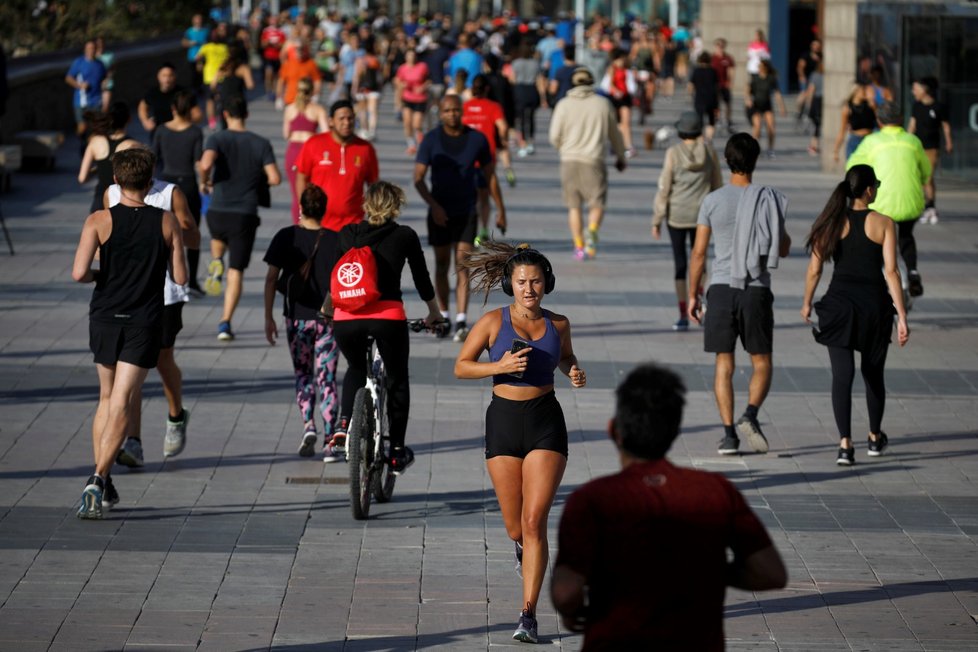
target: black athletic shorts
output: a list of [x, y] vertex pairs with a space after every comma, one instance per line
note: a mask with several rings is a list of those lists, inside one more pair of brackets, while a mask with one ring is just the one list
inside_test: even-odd
[[252, 215], [211, 210], [207, 212], [206, 218], [211, 237], [226, 244], [228, 248], [228, 267], [232, 269], [245, 270], [249, 265], [260, 219], [257, 215]]
[[161, 347], [161, 330], [160, 326], [140, 327], [90, 322], [90, 349], [94, 355], [94, 363], [112, 367], [121, 361], [141, 368], [150, 369], [156, 367]]
[[466, 216], [460, 217], [449, 215], [447, 226], [438, 226], [434, 221], [429, 210], [427, 218], [428, 238], [430, 246], [442, 246], [465, 242], [471, 243], [475, 239], [477, 224], [477, 214], [474, 210]]
[[706, 300], [706, 312], [704, 322], [704, 351], [716, 353], [730, 353], [734, 351], [738, 337], [746, 351], [751, 354], [768, 354], [772, 353], [773, 333], [773, 295], [768, 287], [749, 287], [743, 290], [732, 288], [728, 285], [713, 285], [708, 290]]
[[525, 401], [516, 401], [493, 395], [486, 413], [485, 455], [487, 459], [497, 456], [509, 456], [523, 458], [532, 450], [551, 450], [568, 457], [568, 435], [563, 412], [554, 392], [552, 391], [543, 396]]
[[183, 301], [173, 304], [164, 306], [161, 321], [161, 348], [166, 349], [174, 347], [177, 334], [182, 330], [183, 324], [182, 319]]
[[403, 107], [417, 113], [424, 113], [427, 109], [427, 102], [416, 102], [402, 101]]

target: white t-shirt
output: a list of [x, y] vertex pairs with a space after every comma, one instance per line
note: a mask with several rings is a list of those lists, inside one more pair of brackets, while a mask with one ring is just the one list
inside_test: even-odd
[[[144, 200], [145, 204], [167, 211], [172, 211], [172, 195], [175, 184], [155, 179], [153, 185]], [[165, 278], [164, 299], [164, 305], [172, 305], [177, 303], [189, 301], [189, 294], [187, 285], [177, 285], [172, 278], [171, 271], [168, 266]], [[121, 188], [117, 183], [108, 187], [109, 208], [117, 205], [121, 200]]]

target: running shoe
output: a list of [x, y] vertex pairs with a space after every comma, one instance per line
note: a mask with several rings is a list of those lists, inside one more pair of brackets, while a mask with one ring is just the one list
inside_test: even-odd
[[597, 229], [590, 228], [586, 231], [585, 240], [585, 251], [589, 259], [596, 257], [597, 248], [597, 244], [599, 240]]
[[840, 447], [838, 451], [836, 462], [838, 466], [850, 466], [854, 465], [854, 448], [852, 447], [848, 448], [848, 449]]
[[920, 274], [916, 270], [908, 271], [908, 277], [909, 293], [911, 297], [918, 297], [923, 295], [924, 291]]
[[736, 437], [725, 436], [718, 444], [717, 452], [721, 455], [734, 455], [738, 454], [740, 440]]
[[81, 519], [91, 519], [96, 520], [102, 518], [102, 503], [103, 499], [104, 483], [102, 479], [93, 475], [88, 480], [81, 497], [81, 504], [75, 515]]
[[745, 414], [736, 422], [736, 427], [738, 434], [742, 437], [746, 438], [751, 447], [755, 452], [762, 453], [768, 452], [769, 446], [757, 420]]
[[876, 440], [869, 439], [867, 454], [872, 457], [877, 457], [883, 455], [884, 452], [888, 445], [888, 437], [884, 432], [880, 432]]
[[223, 321], [219, 323], [217, 330], [217, 339], [220, 341], [229, 341], [233, 340], [235, 336], [231, 329], [229, 321]]
[[324, 447], [323, 463], [331, 463], [345, 461], [348, 421], [346, 418], [341, 418], [337, 429]]
[[679, 332], [684, 332], [688, 331], [689, 325], [689, 321], [685, 318], [681, 318], [672, 325], [672, 330]]
[[509, 186], [511, 187], [515, 187], [517, 181], [515, 173], [512, 168], [506, 168], [505, 173], [505, 177]]
[[774, 150], [770, 149], [766, 151], [767, 158], [772, 159], [776, 158], [776, 154]]
[[522, 579], [523, 576], [522, 569], [523, 547], [519, 541], [514, 542], [515, 546], [515, 554], [516, 558], [515, 569], [516, 574]]
[[405, 446], [402, 448], [393, 450], [390, 460], [390, 466], [393, 474], [396, 476], [403, 474], [414, 462], [414, 454], [411, 448]]
[[529, 154], [526, 147], [521, 147], [517, 150], [517, 154], [519, 158], [526, 158]]
[[535, 145], [532, 143], [528, 143], [526, 146], [526, 151], [528, 155], [534, 155], [536, 150], [535, 149]]
[[165, 458], [174, 457], [178, 455], [183, 451], [186, 441], [186, 431], [189, 420], [189, 412], [184, 408], [178, 420], [174, 421], [167, 417], [163, 456]]
[[537, 626], [537, 620], [532, 616], [527, 615], [525, 609], [521, 614], [515, 631], [512, 637], [515, 640], [526, 643], [538, 643]]
[[346, 461], [345, 450], [337, 447], [331, 443], [325, 446], [323, 450], [323, 462], [327, 464]]
[[584, 248], [580, 247], [576, 247], [574, 254], [575, 258], [579, 261], [583, 261], [587, 259], [587, 254]]
[[110, 510], [120, 501], [120, 497], [112, 481], [111, 476], [106, 476], [104, 484], [104, 489], [102, 497], [102, 510]]
[[922, 220], [923, 222], [931, 224], [937, 224], [939, 221], [939, 213], [935, 207], [930, 207], [925, 209], [924, 216]]
[[317, 434], [314, 428], [309, 428], [304, 433], [298, 451], [299, 456], [304, 457], [311, 457], [315, 455], [315, 451], [317, 439]]
[[212, 259], [208, 265], [208, 276], [204, 282], [204, 289], [207, 294], [211, 296], [220, 296], [223, 291], [223, 284], [222, 279], [224, 271], [224, 265], [223, 260], [219, 259]]
[[116, 458], [116, 463], [132, 468], [144, 467], [144, 460], [143, 451], [140, 440], [131, 437], [126, 439]]
[[637, 154], [637, 150], [633, 147], [631, 147], [626, 149], [625, 153], [625, 157], [626, 159], [630, 159], [634, 158]]
[[459, 343], [464, 342], [468, 334], [469, 330], [467, 326], [465, 321], [457, 321], [454, 332], [453, 341]]
[[490, 235], [487, 229], [481, 229], [478, 233], [474, 240], [474, 246], [479, 247], [484, 243], [489, 240]]

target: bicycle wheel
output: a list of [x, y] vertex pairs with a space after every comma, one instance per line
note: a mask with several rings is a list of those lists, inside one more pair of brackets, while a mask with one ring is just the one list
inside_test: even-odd
[[373, 460], [373, 424], [371, 398], [366, 388], [362, 388], [357, 391], [347, 439], [347, 451], [350, 480], [350, 491], [352, 515], [357, 520], [368, 519], [370, 506], [372, 477], [371, 469]]
[[396, 480], [389, 463], [390, 455], [390, 443], [386, 420], [382, 420], [385, 422], [380, 425], [381, 433], [380, 457], [377, 462], [371, 489], [374, 499], [379, 503], [385, 503], [390, 501], [392, 497]]

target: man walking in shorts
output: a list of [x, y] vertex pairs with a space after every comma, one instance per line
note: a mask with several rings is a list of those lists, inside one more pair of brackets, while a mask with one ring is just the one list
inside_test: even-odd
[[[445, 96], [440, 103], [441, 125], [426, 134], [418, 150], [414, 172], [415, 188], [429, 207], [427, 221], [429, 242], [434, 249], [435, 265], [435, 287], [439, 306], [445, 319], [449, 318], [449, 287], [448, 272], [453, 254], [457, 274], [456, 287], [456, 302], [457, 308], [454, 341], [463, 342], [468, 333], [466, 312], [469, 298], [469, 271], [458, 264], [472, 249], [476, 233], [478, 188], [487, 186], [496, 173], [487, 139], [480, 132], [462, 124], [462, 103], [459, 96]], [[431, 186], [430, 191], [424, 177], [431, 168]]]
[[[549, 129], [550, 142], [560, 153], [560, 174], [563, 198], [569, 212], [569, 222], [576, 258], [582, 260], [595, 257], [599, 230], [603, 220], [608, 186], [605, 159], [609, 141], [616, 156], [616, 168], [621, 172], [626, 168], [625, 149], [613, 106], [606, 98], [595, 93], [593, 76], [587, 68], [579, 67], [572, 75], [572, 88], [554, 110]], [[581, 204], [587, 205], [589, 211], [587, 235], [583, 234]]]
[[[769, 269], [777, 267], [779, 258], [788, 256], [791, 240], [785, 229], [787, 200], [778, 190], [750, 183], [761, 148], [758, 141], [745, 132], [730, 137], [724, 153], [731, 174], [730, 183], [707, 195], [700, 207], [691, 262], [689, 286], [689, 316], [695, 323], [704, 325], [705, 351], [716, 354], [714, 390], [724, 432], [717, 451], [722, 455], [737, 455], [741, 436], [745, 437], [756, 452], [767, 453], [768, 443], [758, 423], [758, 412], [770, 388], [772, 373], [773, 305]], [[750, 381], [748, 404], [742, 417], [734, 424], [734, 397], [732, 380], [735, 366], [734, 352], [738, 338], [750, 356], [753, 370]], [[711, 236], [715, 244], [705, 320], [701, 314], [703, 303], [700, 288], [704, 276], [706, 255]]]
[[[93, 421], [93, 445], [95, 468], [83, 491], [77, 517], [85, 519], [101, 519], [103, 507], [109, 508], [120, 500], [111, 480], [110, 471], [130, 423], [133, 398], [137, 395], [150, 369], [156, 366], [161, 346], [160, 322], [164, 304], [164, 278], [169, 265], [175, 283], [182, 285], [187, 282], [188, 275], [180, 227], [172, 214], [146, 204], [144, 199], [151, 186], [155, 160], [151, 152], [140, 147], [115, 153], [112, 173], [122, 189], [120, 203], [110, 209], [93, 212], [85, 222], [73, 264], [72, 278], [79, 283], [95, 282], [90, 309], [90, 343], [100, 382], [99, 404]], [[91, 267], [98, 251], [101, 267], [97, 271]]]
[[222, 317], [217, 330], [218, 341], [229, 341], [235, 339], [230, 323], [241, 296], [243, 273], [249, 264], [260, 220], [257, 214], [258, 204], [268, 205], [268, 187], [278, 185], [282, 180], [268, 139], [246, 130], [247, 111], [243, 98], [232, 97], [224, 108], [224, 116], [229, 128], [212, 134], [206, 142], [200, 164], [201, 192], [212, 196], [206, 218], [211, 237], [211, 249], [212, 259], [208, 267], [209, 276], [205, 282], [205, 290], [212, 295], [219, 295], [222, 290], [222, 280], [225, 269], [223, 255], [228, 252], [228, 270]]

